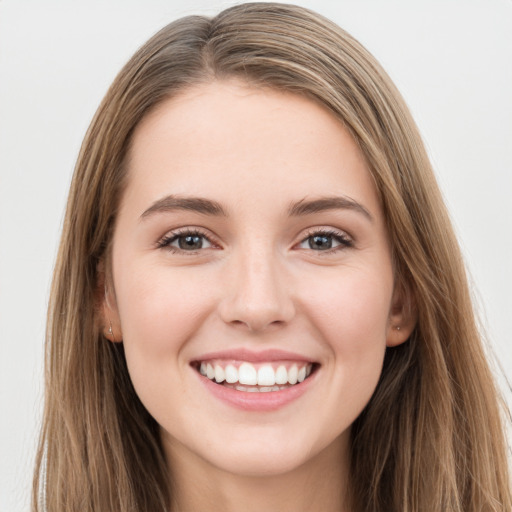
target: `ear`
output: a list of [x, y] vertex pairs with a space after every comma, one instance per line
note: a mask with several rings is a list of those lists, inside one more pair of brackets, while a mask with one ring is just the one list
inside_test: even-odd
[[413, 294], [409, 286], [402, 283], [397, 283], [394, 290], [388, 325], [386, 340], [386, 345], [389, 347], [397, 346], [407, 341], [411, 335], [417, 323], [417, 315], [416, 302]]
[[105, 264], [103, 260], [98, 264], [97, 271], [97, 288], [98, 318], [100, 328], [104, 337], [112, 342], [122, 342], [122, 333], [113, 284], [112, 279], [107, 276], [105, 269]]

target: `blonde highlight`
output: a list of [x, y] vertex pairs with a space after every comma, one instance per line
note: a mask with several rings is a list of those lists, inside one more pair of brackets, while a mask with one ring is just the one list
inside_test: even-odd
[[142, 119], [161, 102], [199, 83], [236, 78], [255, 86], [268, 87], [306, 96], [330, 111], [345, 125], [363, 152], [380, 195], [392, 246], [398, 284], [412, 297], [419, 321], [408, 343], [388, 349], [378, 389], [352, 428], [351, 490], [355, 511], [435, 512], [510, 511], [512, 507], [505, 438], [495, 385], [483, 349], [460, 251], [419, 132], [400, 94], [377, 62], [357, 41], [331, 22], [301, 7], [269, 3], [252, 3], [231, 7], [212, 19], [193, 15], [168, 25], [143, 46], [124, 67], [106, 95], [89, 128], [76, 165], [51, 292], [47, 327], [45, 411], [33, 489], [33, 511], [162, 511], [170, 509], [169, 472], [161, 449], [158, 426], [136, 395], [128, 375], [122, 345], [107, 341], [98, 320], [98, 266], [107, 262], [118, 207], [126, 184], [126, 164], [133, 132]]

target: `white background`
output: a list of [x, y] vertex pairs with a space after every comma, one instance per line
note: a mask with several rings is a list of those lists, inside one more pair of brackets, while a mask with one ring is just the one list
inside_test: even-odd
[[[83, 135], [95, 110], [115, 74], [136, 49], [157, 30], [174, 19], [191, 13], [212, 14], [234, 2], [175, 0], [57, 1], [33, 0], [0, 0], [0, 512], [16, 512], [28, 509], [31, 474], [42, 401], [42, 354], [48, 289], [71, 174]], [[512, 309], [512, 0], [295, 0], [327, 16], [354, 35], [381, 61], [404, 95], [420, 127], [453, 218], [473, 280], [476, 303], [492, 345], [506, 373], [512, 376], [512, 350], [510, 346], [509, 324]]]

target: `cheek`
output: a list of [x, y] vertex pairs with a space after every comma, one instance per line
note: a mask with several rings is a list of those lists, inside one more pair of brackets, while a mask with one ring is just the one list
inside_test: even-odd
[[351, 420], [355, 419], [369, 400], [374, 391], [380, 376], [386, 347], [386, 338], [392, 293], [392, 285], [391, 272], [373, 273], [363, 273], [354, 269], [337, 278], [333, 278], [325, 282], [322, 287], [322, 293], [309, 294], [308, 310], [315, 326], [329, 353], [326, 366], [333, 383], [331, 397], [334, 403], [343, 403], [344, 412], [352, 411]]
[[155, 353], [168, 351], [171, 344], [175, 349], [191, 335], [195, 328], [201, 321], [208, 309], [207, 305], [211, 300], [201, 282], [200, 278], [191, 279], [187, 272], [178, 272], [155, 267], [139, 271], [133, 268], [119, 277], [116, 287], [117, 300], [124, 338], [126, 343], [148, 344]]
[[317, 281], [315, 287], [309, 286], [310, 292], [304, 295], [307, 301], [307, 308], [315, 319], [315, 325], [322, 329], [334, 350], [351, 351], [358, 352], [366, 349], [377, 343], [385, 344], [391, 304], [392, 290], [393, 285], [390, 272], [364, 271], [357, 269], [347, 269], [342, 273], [334, 273], [321, 281]]
[[143, 403], [147, 406], [159, 397], [168, 394], [170, 378], [173, 386], [179, 386], [183, 379], [183, 373], [188, 367], [181, 353], [211, 310], [212, 298], [202, 286], [200, 278], [191, 280], [187, 272], [173, 272], [169, 269], [146, 266], [142, 271], [133, 267], [127, 267], [117, 275], [116, 294], [125, 351], [129, 372], [134, 385]]
[[188, 363], [184, 354], [184, 349], [197, 332], [211, 310], [211, 305], [214, 301], [212, 290], [208, 290], [203, 286], [205, 282], [196, 270], [196, 279], [185, 269], [178, 271], [158, 265], [120, 265], [116, 268], [120, 271], [115, 277], [117, 303], [121, 324], [126, 360], [131, 380], [139, 398], [146, 408], [160, 425], [179, 425], [186, 415], [189, 406], [187, 380]]

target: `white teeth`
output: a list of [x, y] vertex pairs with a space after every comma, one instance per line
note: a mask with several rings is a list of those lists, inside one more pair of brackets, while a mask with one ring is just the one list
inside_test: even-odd
[[288, 380], [288, 373], [285, 366], [282, 365], [278, 367], [276, 372], [275, 373], [275, 383], [279, 385], [287, 384]]
[[296, 364], [291, 365], [288, 369], [284, 364], [279, 365], [275, 371], [271, 364], [264, 364], [257, 369], [253, 364], [246, 362], [242, 363], [238, 368], [232, 364], [227, 364], [224, 368], [221, 364], [216, 364], [201, 362], [199, 366], [199, 373], [207, 378], [220, 384], [228, 385], [233, 388], [242, 391], [252, 392], [257, 391], [264, 392], [277, 391], [302, 382], [311, 374], [313, 365], [311, 363], [300, 366]]
[[277, 391], [290, 388], [289, 387], [289, 385], [282, 386], [262, 387], [251, 386], [235, 385], [227, 385], [227, 387], [229, 387], [238, 391], [249, 392], [270, 392]]
[[238, 370], [232, 365], [227, 365], [225, 370], [225, 374], [226, 382], [229, 383], [233, 383], [238, 382]]
[[298, 379], [297, 380], [298, 374], [298, 370], [296, 365], [294, 365], [289, 369], [288, 374], [288, 383], [292, 385], [296, 384]]
[[240, 384], [251, 385], [257, 385], [257, 373], [255, 367], [248, 363], [242, 363], [240, 366], [238, 371], [239, 375], [239, 380]]
[[265, 365], [260, 367], [257, 374], [257, 382], [259, 386], [272, 386], [276, 383], [275, 374], [273, 368], [269, 365]]
[[225, 379], [225, 374], [224, 370], [221, 366], [217, 365], [215, 365], [215, 381], [218, 383], [220, 383], [224, 381]]

